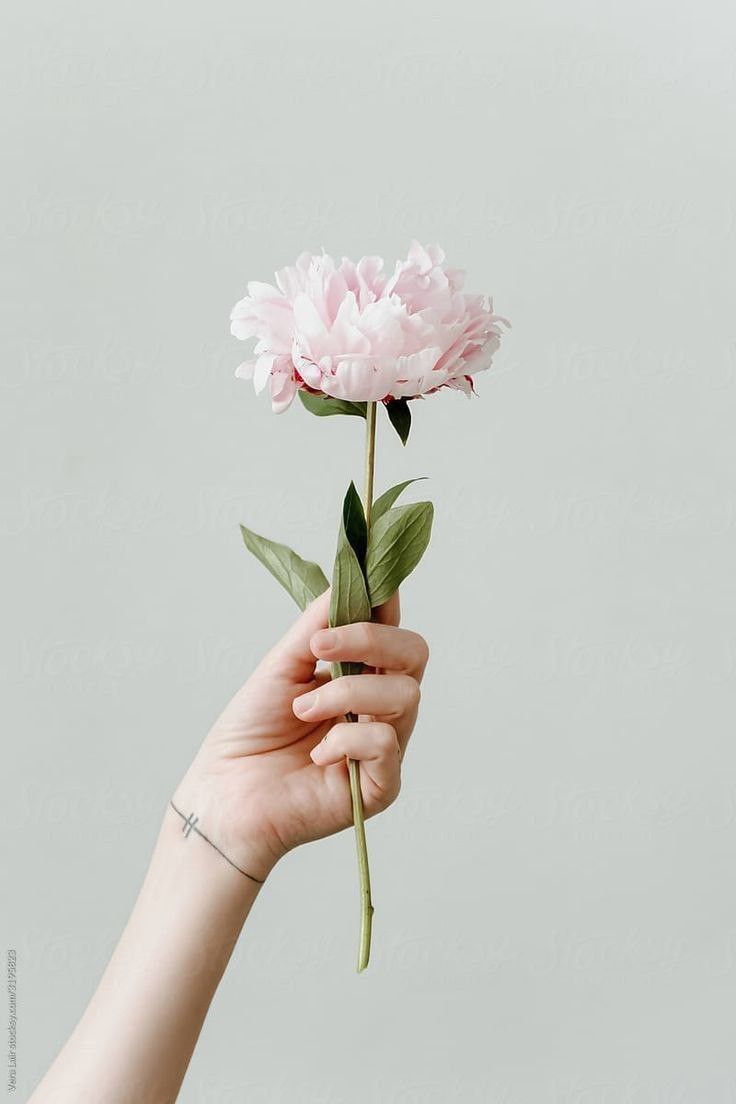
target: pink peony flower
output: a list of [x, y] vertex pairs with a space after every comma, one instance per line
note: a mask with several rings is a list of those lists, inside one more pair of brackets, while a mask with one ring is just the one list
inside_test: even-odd
[[257, 393], [268, 387], [274, 411], [287, 409], [299, 388], [350, 401], [370, 401], [417, 397], [447, 386], [471, 394], [473, 375], [489, 366], [506, 321], [493, 313], [491, 299], [462, 292], [464, 272], [446, 267], [444, 253], [437, 245], [425, 247], [413, 240], [406, 260], [397, 262], [392, 276], [385, 274], [381, 257], [367, 256], [356, 263], [344, 257], [338, 265], [331, 256], [302, 253], [294, 266], [281, 269], [275, 276], [276, 285], [252, 281], [231, 314], [231, 334], [242, 340], [256, 338], [253, 358], [240, 365], [235, 375], [253, 379]]

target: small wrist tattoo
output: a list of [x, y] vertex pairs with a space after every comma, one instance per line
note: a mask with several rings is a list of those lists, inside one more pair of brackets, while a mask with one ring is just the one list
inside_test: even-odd
[[192, 832], [196, 834], [207, 843], [236, 870], [255, 883], [260, 885], [264, 884], [264, 881], [255, 877], [240, 867], [234, 862], [207, 836], [198, 827], [199, 818], [192, 812], [188, 817], [178, 809], [172, 800], [170, 800], [170, 805], [174, 812], [182, 819], [183, 823], [182, 829], [185, 839], [188, 839]]

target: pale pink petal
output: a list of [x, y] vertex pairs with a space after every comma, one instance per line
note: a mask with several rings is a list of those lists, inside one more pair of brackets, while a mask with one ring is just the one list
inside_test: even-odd
[[271, 398], [272, 408], [275, 413], [280, 413], [287, 409], [293, 400], [296, 394], [297, 386], [290, 374], [279, 374], [272, 376], [271, 393]]
[[294, 366], [301, 377], [309, 387], [318, 391], [321, 387], [322, 373], [320, 368], [314, 360], [309, 350], [302, 339], [296, 334], [292, 347], [291, 358]]
[[336, 356], [345, 353], [357, 353], [366, 354], [370, 352], [370, 342], [358, 327], [360, 314], [354, 293], [348, 291], [340, 306], [331, 331], [329, 340], [324, 350]]
[[323, 375], [322, 388], [327, 395], [352, 401], [377, 401], [387, 396], [390, 392], [395, 373], [395, 361], [387, 358], [367, 357], [345, 357], [339, 359], [333, 374]]
[[282, 294], [271, 284], [255, 281], [250, 281], [247, 285], [248, 296], [257, 303], [262, 302], [274, 301], [281, 302], [286, 306], [287, 304]]
[[276, 356], [267, 354], [261, 356], [257, 359], [253, 376], [254, 384], [254, 388], [257, 394], [261, 392], [269, 382]]
[[472, 399], [476, 392], [469, 377], [456, 377], [446, 381], [441, 390], [448, 389], [455, 390], [465, 394], [468, 399]]
[[421, 394], [426, 391], [438, 386], [439, 382], [434, 371], [434, 366], [440, 353], [439, 347], [430, 347], [419, 352], [399, 359], [396, 366], [396, 378], [392, 385], [390, 393], [395, 397], [409, 397]]
[[342, 272], [337, 271], [328, 273], [325, 283], [324, 299], [327, 325], [332, 325], [335, 321], [341, 304], [348, 293], [348, 286]]
[[293, 307], [294, 321], [296, 328], [310, 343], [326, 336], [328, 330], [317, 308], [311, 299], [304, 293], [299, 293], [295, 299]]

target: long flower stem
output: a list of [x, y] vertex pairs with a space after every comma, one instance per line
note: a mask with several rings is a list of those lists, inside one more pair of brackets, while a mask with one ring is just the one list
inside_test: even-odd
[[[348, 764], [353, 817], [355, 831], [360, 887], [361, 913], [360, 943], [357, 969], [360, 973], [367, 967], [370, 955], [372, 927], [372, 919], [374, 911], [371, 896], [370, 874], [365, 829], [363, 805], [360, 781], [360, 766], [358, 761], [349, 758]], [[366, 409], [365, 464], [363, 504], [367, 530], [370, 529], [373, 495], [375, 459], [376, 402], [368, 402]]]
[[365, 468], [364, 473], [364, 488], [363, 503], [367, 529], [370, 530], [372, 509], [375, 462], [376, 416], [377, 403], [373, 402], [368, 402], [366, 410]]

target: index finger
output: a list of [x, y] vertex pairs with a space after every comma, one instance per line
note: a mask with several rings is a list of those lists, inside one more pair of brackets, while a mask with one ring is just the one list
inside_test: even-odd
[[428, 646], [423, 638], [417, 633], [390, 625], [366, 621], [338, 627], [318, 630], [310, 638], [310, 647], [315, 657], [330, 662], [358, 662], [380, 670], [408, 674], [418, 681], [422, 678], [429, 656]]

